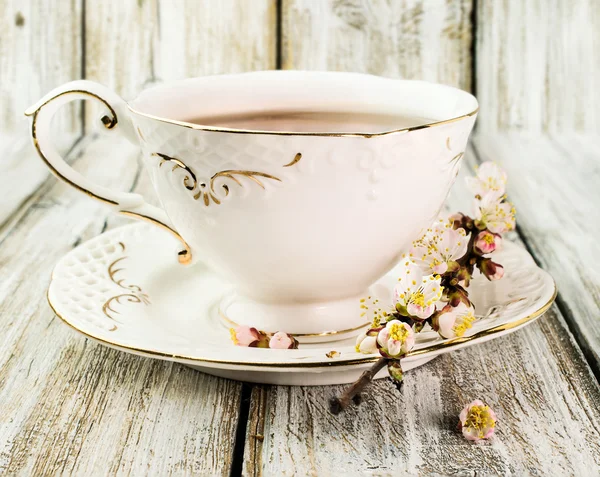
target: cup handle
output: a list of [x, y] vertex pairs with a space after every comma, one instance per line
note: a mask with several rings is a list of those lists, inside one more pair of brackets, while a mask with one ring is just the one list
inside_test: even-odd
[[102, 85], [86, 80], [79, 80], [67, 83], [51, 91], [36, 104], [26, 110], [25, 115], [31, 117], [31, 134], [34, 146], [39, 155], [55, 176], [80, 191], [114, 208], [120, 213], [133, 218], [148, 221], [170, 232], [180, 240], [184, 248], [178, 255], [179, 263], [188, 264], [193, 260], [190, 247], [174, 228], [165, 211], [146, 202], [141, 195], [134, 193], [115, 191], [94, 183], [70, 167], [56, 149], [51, 139], [50, 122], [53, 116], [60, 107], [74, 100], [83, 99], [93, 99], [98, 101], [109, 111], [100, 118], [105, 129], [114, 130], [118, 126], [128, 139], [137, 145], [138, 141], [129, 118], [127, 103], [117, 95]]

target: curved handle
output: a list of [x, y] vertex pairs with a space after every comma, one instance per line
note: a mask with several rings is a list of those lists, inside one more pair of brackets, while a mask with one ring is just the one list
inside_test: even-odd
[[119, 125], [119, 129], [124, 132], [126, 137], [133, 142], [138, 143], [128, 116], [127, 103], [117, 95], [102, 85], [86, 80], [70, 82], [55, 89], [42, 98], [38, 103], [26, 110], [25, 115], [31, 116], [31, 133], [34, 146], [42, 159], [50, 169], [54, 175], [76, 189], [114, 208], [122, 214], [138, 219], [149, 221], [171, 232], [182, 242], [184, 249], [179, 254], [179, 262], [186, 264], [191, 263], [192, 255], [188, 245], [173, 227], [165, 212], [161, 209], [147, 203], [140, 194], [115, 191], [94, 183], [83, 176], [68, 165], [57, 151], [51, 139], [50, 122], [56, 111], [69, 102], [79, 99], [96, 99], [109, 111], [100, 119], [106, 129], [113, 130]]

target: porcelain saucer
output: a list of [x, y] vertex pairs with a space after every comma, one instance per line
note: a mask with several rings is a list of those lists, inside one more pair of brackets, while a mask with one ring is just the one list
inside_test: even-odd
[[[48, 300], [55, 313], [76, 331], [107, 346], [138, 355], [179, 362], [210, 374], [239, 380], [263, 383], [293, 385], [339, 384], [353, 382], [378, 356], [356, 353], [353, 339], [301, 344], [298, 350], [257, 349], [235, 346], [231, 343], [228, 327], [218, 312], [220, 298], [232, 291], [232, 286], [201, 264], [191, 267], [181, 266], [174, 258], [180, 244], [168, 234], [147, 224], [132, 224], [110, 231], [80, 245], [62, 258], [54, 269], [48, 292]], [[528, 324], [543, 314], [553, 302], [556, 292], [553, 278], [537, 266], [529, 254], [519, 246], [505, 241], [503, 250], [496, 252], [496, 259], [505, 266], [506, 273], [502, 280], [490, 282], [480, 275], [473, 280], [470, 291], [479, 319], [464, 337], [444, 341], [433, 331], [419, 333], [414, 350], [403, 360], [404, 371], [416, 367], [441, 354], [502, 336]], [[372, 287], [373, 294], [366, 304], [389, 301], [396, 279], [393, 269]]]

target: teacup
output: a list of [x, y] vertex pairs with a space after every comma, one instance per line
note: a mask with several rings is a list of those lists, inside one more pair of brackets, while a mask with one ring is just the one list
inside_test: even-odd
[[[220, 315], [228, 323], [247, 324], [266, 331], [284, 331], [304, 337], [323, 339], [341, 338], [369, 322], [358, 302], [369, 294], [369, 286], [394, 266], [415, 237], [436, 218], [456, 177], [478, 109], [477, 100], [469, 93], [447, 86], [418, 81], [395, 80], [354, 73], [287, 71], [267, 71], [243, 74], [202, 77], [154, 86], [127, 103], [103, 86], [89, 81], [74, 81], [52, 91], [29, 110], [34, 146], [53, 173], [79, 190], [110, 205], [123, 214], [155, 223], [176, 235], [181, 242], [180, 263], [192, 265], [200, 260], [234, 284], [236, 290], [219, 304]], [[106, 129], [122, 131], [132, 141], [141, 143], [144, 160], [163, 209], [148, 205], [140, 195], [109, 190], [89, 181], [71, 168], [57, 152], [50, 137], [50, 118], [63, 104], [76, 99], [95, 99], [108, 110], [101, 120]], [[336, 131], [324, 132], [249, 130], [187, 122], [189, 118], [205, 115], [260, 114], [265, 111], [360, 114], [368, 113], [432, 118], [421, 124], [378, 131]]]

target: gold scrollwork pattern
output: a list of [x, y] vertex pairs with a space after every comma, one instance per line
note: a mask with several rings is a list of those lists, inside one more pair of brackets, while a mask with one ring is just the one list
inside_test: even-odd
[[451, 159], [450, 164], [452, 164], [457, 162], [464, 156], [464, 152], [462, 152], [457, 154]]
[[191, 191], [195, 189], [198, 182], [194, 173], [191, 169], [180, 160], [161, 153], [154, 153], [151, 155], [160, 157], [159, 167], [161, 167], [167, 162], [174, 164], [172, 165], [171, 173], [180, 168], [185, 171], [183, 182], [185, 188]]
[[[114, 305], [128, 303], [142, 303], [146, 305], [150, 304], [150, 300], [148, 295], [138, 285], [126, 283], [126, 278], [118, 278], [116, 275], [125, 269], [115, 267], [128, 257], [126, 255], [115, 260], [108, 266], [107, 271], [110, 280], [118, 286], [128, 291], [127, 293], [122, 293], [111, 297], [102, 305], [102, 310], [105, 316], [118, 323], [118, 320], [113, 316], [121, 313], [113, 307]], [[126, 248], [124, 242], [117, 242], [124, 253]], [[117, 325], [114, 325], [110, 331], [117, 330]]]
[[302, 157], [302, 155], [301, 153], [297, 153], [292, 161], [282, 167], [290, 167], [294, 165], [299, 162]]
[[[183, 183], [184, 187], [193, 193], [192, 196], [194, 200], [202, 200], [206, 207], [213, 203], [220, 206], [222, 200], [217, 192], [215, 180], [222, 178], [231, 180], [240, 187], [244, 187], [239, 178], [244, 177], [249, 179], [263, 189], [265, 189], [264, 179], [281, 182], [281, 179], [273, 175], [263, 172], [243, 170], [225, 170], [215, 173], [208, 182], [199, 182], [195, 173], [181, 160], [162, 153], [152, 153], [152, 155], [160, 158], [159, 168], [166, 163], [172, 164], [171, 173], [179, 169], [184, 170]], [[282, 167], [288, 167], [292, 166], [299, 162], [302, 157], [302, 153], [297, 153], [291, 162]], [[225, 196], [229, 196], [230, 188], [228, 184], [221, 184], [222, 189]]]

